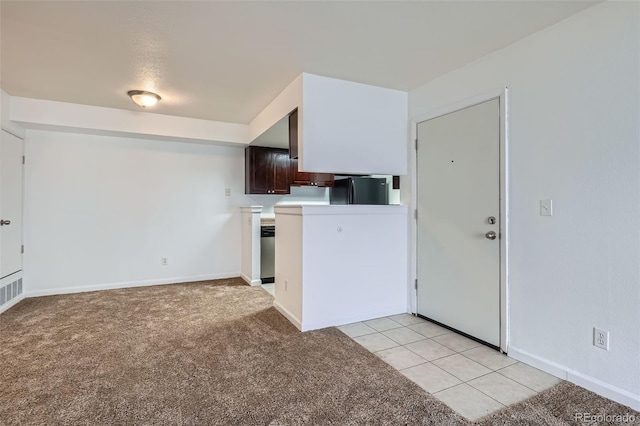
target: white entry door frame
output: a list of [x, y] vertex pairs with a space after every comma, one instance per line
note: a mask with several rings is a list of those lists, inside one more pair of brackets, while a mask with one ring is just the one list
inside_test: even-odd
[[[499, 120], [500, 124], [499, 170], [500, 212], [500, 281], [500, 350], [508, 353], [509, 341], [509, 310], [508, 306], [509, 294], [509, 276], [508, 272], [509, 258], [509, 203], [508, 148], [509, 144], [508, 87], [503, 87], [459, 102], [435, 109], [429, 113], [419, 117], [414, 117], [411, 121], [411, 139], [415, 148], [410, 150], [413, 169], [411, 176], [411, 200], [414, 210], [417, 205], [417, 157], [416, 153], [418, 124], [424, 121], [429, 120], [498, 98], [500, 102]], [[409, 305], [413, 313], [417, 313], [417, 287], [413, 285], [417, 277], [417, 223], [414, 216], [411, 227], [412, 231], [411, 240], [412, 247], [411, 262], [411, 267], [413, 278], [411, 282]]]

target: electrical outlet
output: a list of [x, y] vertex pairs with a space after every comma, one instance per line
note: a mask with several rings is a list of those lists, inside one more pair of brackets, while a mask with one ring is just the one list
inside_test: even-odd
[[168, 259], [166, 257], [162, 257], [161, 260], [161, 265], [163, 266], [167, 266], [168, 264]]
[[600, 348], [605, 350], [609, 350], [609, 331], [598, 329], [594, 327], [593, 332], [593, 345]]
[[229, 188], [225, 188], [225, 196], [229, 197], [231, 194], [231, 189]]

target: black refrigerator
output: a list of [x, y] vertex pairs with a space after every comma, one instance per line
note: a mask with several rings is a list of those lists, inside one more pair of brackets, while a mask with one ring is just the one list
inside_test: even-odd
[[358, 177], [349, 177], [335, 180], [335, 185], [330, 192], [330, 204], [350, 204], [373, 205], [388, 205], [388, 187], [386, 178]]

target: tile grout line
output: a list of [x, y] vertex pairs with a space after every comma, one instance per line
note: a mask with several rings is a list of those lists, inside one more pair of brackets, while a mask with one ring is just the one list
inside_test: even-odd
[[[427, 393], [433, 396], [437, 395], [436, 394], [444, 391], [455, 387], [464, 384], [464, 382], [449, 386], [438, 391], [433, 393], [431, 393], [425, 390]], [[449, 408], [453, 409], [452, 407], [445, 403]], [[455, 409], [453, 410], [457, 412]]]
[[379, 332], [375, 331], [371, 333], [368, 333], [357, 336], [355, 337], [359, 337], [375, 334], [379, 334]]
[[[436, 396], [436, 394], [460, 385], [465, 384], [477, 391], [486, 396], [497, 403], [502, 407], [491, 411], [491, 412], [487, 413], [482, 417], [490, 415], [498, 411], [510, 406], [502, 403], [489, 395], [488, 395], [479, 389], [476, 388], [467, 382], [462, 382], [462, 383], [452, 386], [446, 388], [432, 394], [430, 395]], [[445, 403], [448, 407], [462, 415], [463, 414], [459, 412], [452, 407]], [[440, 400], [443, 402], [445, 401]], [[513, 405], [517, 403], [512, 404]], [[477, 420], [471, 420], [476, 421]]]
[[483, 374], [481, 375], [468, 380], [464, 380], [453, 373], [436, 364], [433, 364], [440, 368], [444, 371], [450, 374], [455, 377], [463, 383], [467, 383], [470, 381], [487, 375], [493, 373], [493, 371], [488, 372], [490, 373]]
[[[499, 372], [501, 371], [497, 370], [495, 372], [506, 378], [511, 380], [529, 389], [537, 394], [540, 392], [520, 382], [501, 373]], [[511, 366], [507, 366], [500, 369], [501, 370]], [[513, 364], [511, 365], [516, 365], [514, 364]], [[525, 364], [524, 364], [522, 365], [527, 365]]]
[[[455, 355], [457, 353], [452, 353], [454, 354], [450, 354], [446, 355], [436, 358], [430, 359], [432, 360], [426, 360], [430, 362], [438, 360]], [[435, 343], [440, 345], [446, 348], [446, 349], [453, 350], [453, 349], [447, 347], [438, 343], [439, 342], [434, 341], [431, 339], [428, 338], [424, 340], [431, 340]], [[422, 357], [423, 356], [414, 351], [410, 348], [407, 348], [407, 349], [416, 354]]]
[[457, 353], [468, 359], [492, 371], [493, 372], [497, 372], [497, 371], [511, 366], [519, 363], [520, 362], [516, 360], [515, 359], [513, 363], [506, 366], [495, 369], [487, 365], [486, 365], [479, 361], [473, 359], [465, 355], [461, 352]]
[[403, 326], [392, 320], [389, 321], [391, 321], [399, 325], [397, 326], [399, 327], [395, 327], [383, 330], [378, 330], [373, 326], [366, 323], [374, 320], [368, 320], [366, 321], [362, 321], [362, 324], [364, 324], [380, 333], [392, 330], [395, 330], [399, 328], [405, 328], [407, 327]]
[[[487, 365], [486, 365], [479, 361], [473, 359], [465, 355], [464, 354], [464, 353], [476, 348], [472, 348], [463, 352], [458, 352], [458, 353], [466, 358], [479, 364], [484, 366], [485, 367], [490, 369], [495, 372], [499, 369], [495, 369]], [[506, 366], [498, 368], [501, 369], [506, 368], [512, 365], [519, 363], [519, 361], [515, 360], [514, 361], [514, 362]], [[509, 358], [512, 359], [514, 358]]]
[[[415, 366], [409, 367], [402, 369], [395, 369], [399, 372], [401, 372], [417, 366], [426, 364], [427, 363], [431, 363], [431, 362], [427, 360], [427, 361], [420, 364], [418, 364]], [[411, 380], [413, 383], [413, 380], [412, 379], [408, 379]], [[415, 381], [414, 383], [416, 383]], [[429, 393], [428, 391], [427, 393]]]
[[[522, 401], [517, 401], [511, 404], [507, 405], [501, 402], [487, 394], [480, 389], [476, 388], [476, 387], [469, 383], [467, 383], [469, 386], [488, 397], [497, 402], [503, 406], [503, 408], [510, 407], [508, 406], [514, 405], [520, 402]], [[536, 393], [532, 397], [536, 395], [537, 395], [537, 391]], [[524, 398], [527, 399], [529, 398]]]
[[426, 338], [421, 339], [416, 341], [410, 342], [404, 344], [393, 339], [392, 337], [384, 335], [386, 337], [404, 347], [405, 346], [414, 343], [420, 342], [426, 340]]

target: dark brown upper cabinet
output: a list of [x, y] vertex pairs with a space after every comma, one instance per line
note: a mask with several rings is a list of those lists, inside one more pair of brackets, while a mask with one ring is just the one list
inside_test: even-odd
[[289, 157], [293, 159], [298, 159], [298, 109], [296, 108], [289, 116]]
[[291, 173], [293, 177], [291, 185], [302, 186], [334, 187], [334, 174], [322, 173], [303, 172], [298, 170], [298, 159], [290, 159], [291, 167]]
[[291, 168], [288, 150], [254, 146], [250, 146], [245, 149], [245, 194], [289, 194], [292, 177]]

